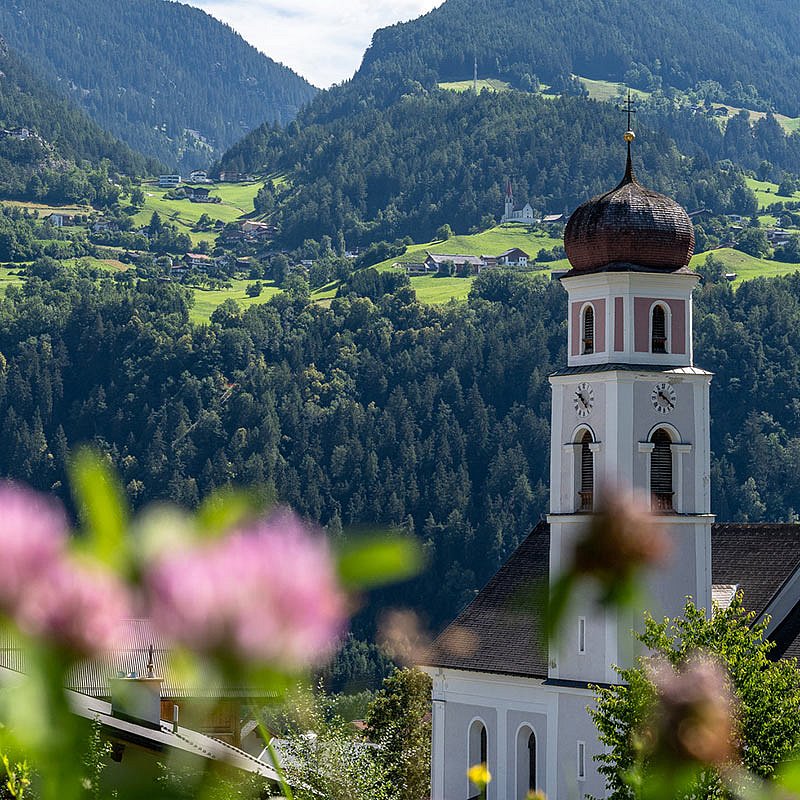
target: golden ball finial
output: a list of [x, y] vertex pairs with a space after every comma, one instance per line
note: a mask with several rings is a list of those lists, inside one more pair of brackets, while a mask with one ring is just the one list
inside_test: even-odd
[[629, 128], [624, 134], [624, 140], [628, 143], [630, 143], [634, 141], [635, 137], [635, 133], [631, 130]]

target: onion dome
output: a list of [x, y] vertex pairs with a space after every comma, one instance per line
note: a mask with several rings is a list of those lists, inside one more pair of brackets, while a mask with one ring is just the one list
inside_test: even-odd
[[565, 229], [564, 244], [573, 272], [590, 272], [613, 267], [636, 270], [670, 272], [687, 267], [694, 252], [695, 237], [692, 223], [685, 209], [672, 199], [642, 186], [633, 173], [630, 144], [634, 137], [630, 130], [624, 135], [629, 147], [625, 176], [616, 188], [584, 203], [572, 214]]

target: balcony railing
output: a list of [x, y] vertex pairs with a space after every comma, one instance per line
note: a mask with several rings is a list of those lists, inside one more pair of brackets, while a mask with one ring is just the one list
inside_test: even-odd
[[584, 513], [593, 511], [593, 491], [579, 491], [579, 511]]
[[674, 493], [672, 492], [667, 493], [663, 492], [654, 492], [652, 495], [652, 510], [658, 512], [669, 511], [673, 511], [673, 499]]

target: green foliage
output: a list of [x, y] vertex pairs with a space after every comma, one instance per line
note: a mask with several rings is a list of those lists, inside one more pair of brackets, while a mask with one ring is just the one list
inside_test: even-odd
[[[477, 57], [481, 78], [500, 78], [527, 89], [534, 77], [561, 90], [568, 87], [574, 73], [617, 80], [648, 91], [663, 86], [686, 88], [701, 81], [715, 81], [728, 100], [743, 106], [763, 98], [793, 114], [800, 113], [793, 87], [800, 76], [800, 62], [793, 44], [799, 34], [797, 16], [778, 0], [757, 8], [744, 2], [710, 2], [699, 8], [689, 0], [674, 3], [667, 15], [643, 4], [634, 13], [620, 0], [608, 2], [569, 0], [556, 6], [541, 0], [522, 6], [508, 0], [451, 0], [416, 20], [377, 31], [353, 83], [374, 80], [378, 87], [402, 76], [406, 82], [419, 81], [428, 89], [438, 81], [458, 81], [472, 75], [473, 57]], [[685, 24], [688, 19], [692, 21], [691, 32]]]
[[[758, 777], [767, 778], [774, 776], [777, 766], [794, 753], [800, 744], [800, 675], [795, 660], [770, 661], [768, 654], [774, 645], [763, 639], [767, 620], [753, 626], [754, 616], [746, 611], [739, 593], [727, 609], [717, 609], [710, 619], [689, 600], [683, 617], [658, 621], [647, 618], [644, 631], [638, 637], [651, 655], [640, 660], [639, 667], [618, 671], [623, 685], [598, 690], [597, 708], [590, 710], [602, 742], [609, 750], [598, 757], [600, 773], [605, 776], [612, 800], [627, 800], [637, 795], [630, 785], [638, 771], [646, 783], [647, 765], [642, 763], [637, 738], [651, 710], [655, 692], [644, 666], [650, 658], [664, 658], [675, 667], [683, 665], [691, 654], [700, 651], [715, 655], [728, 670], [733, 691], [739, 703], [738, 720], [742, 766]], [[708, 770], [702, 777], [697, 792], [702, 797], [719, 797], [721, 790], [718, 778]]]
[[388, 800], [394, 797], [385, 768], [378, 756], [375, 748], [358, 737], [352, 727], [341, 718], [331, 713], [330, 703], [324, 694], [299, 693], [292, 697], [290, 718], [286, 721], [280, 741], [273, 742], [296, 800]]
[[[264, 56], [227, 26], [198, 9], [161, 0], [85, 2], [67, 10], [55, 0], [40, 0], [21, 14], [16, 3], [0, 7], [0, 28], [12, 47], [24, 53], [56, 86], [67, 87], [72, 99], [102, 125], [133, 146], [163, 162], [186, 169], [206, 165], [219, 149], [230, 146], [247, 130], [267, 120], [287, 123], [316, 90], [294, 72]], [[198, 131], [207, 141], [198, 140], [191, 131]]]
[[739, 236], [736, 244], [736, 248], [754, 257], [761, 257], [765, 256], [770, 252], [770, 248], [765, 231], [760, 228], [752, 227], [748, 227], [743, 230]]
[[371, 740], [380, 745], [379, 757], [383, 763], [395, 798], [399, 800], [423, 800], [430, 795], [431, 720], [431, 678], [420, 670], [406, 668], [397, 670], [384, 681], [383, 686], [369, 707], [367, 718], [367, 733]]
[[[279, 224], [281, 243], [294, 248], [307, 239], [342, 235], [350, 247], [411, 237], [417, 241], [431, 240], [445, 226], [457, 221], [459, 234], [484, 224], [487, 211], [502, 210], [504, 176], [513, 175], [517, 196], [527, 198], [538, 212], [570, 208], [618, 182], [625, 162], [619, 139], [619, 115], [612, 106], [570, 97], [556, 101], [517, 92], [494, 93], [414, 92], [380, 106], [372, 93], [366, 101], [353, 86], [327, 92], [284, 131], [264, 125], [246, 138], [221, 159], [224, 167], [243, 163], [247, 169], [292, 173], [292, 186], [283, 188], [272, 219]], [[637, 171], [648, 185], [675, 196], [689, 209], [708, 208], [718, 213], [733, 211], [749, 193], [740, 174], [729, 164], [727, 169], [710, 167], [707, 156], [687, 160], [665, 134], [642, 131], [637, 144]], [[369, 259], [355, 265], [366, 266], [382, 259]]]
[[27, 761], [17, 762], [13, 762], [4, 752], [0, 758], [5, 772], [5, 781], [0, 790], [0, 795], [4, 798], [12, 798], [15, 800], [24, 800], [32, 795], [32, 780], [31, 771], [28, 765]]

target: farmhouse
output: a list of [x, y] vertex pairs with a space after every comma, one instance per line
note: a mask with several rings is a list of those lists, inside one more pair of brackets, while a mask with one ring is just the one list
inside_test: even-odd
[[74, 216], [58, 212], [54, 212], [45, 217], [45, 220], [55, 227], [60, 228], [64, 226], [73, 224], [74, 220]]
[[246, 174], [234, 171], [221, 171], [218, 179], [222, 182], [241, 182], [247, 180], [247, 176]]
[[529, 259], [529, 255], [519, 248], [512, 248], [497, 256], [496, 257], [496, 262], [498, 266], [526, 267]]
[[181, 176], [178, 174], [164, 175], [160, 175], [158, 181], [158, 186], [161, 188], [175, 188], [181, 184]]
[[682, 615], [686, 596], [710, 612], [712, 596], [725, 605], [739, 588], [758, 621], [770, 617], [766, 633], [776, 644], [773, 657], [800, 655], [800, 524], [715, 524], [710, 493], [710, 373], [694, 363], [691, 294], [701, 278], [688, 267], [694, 248], [694, 231], [688, 213], [673, 200], [640, 186], [633, 173], [629, 142], [626, 172], [619, 187], [578, 207], [566, 226], [564, 243], [571, 269], [560, 278], [568, 294], [567, 362], [551, 376], [550, 515], [539, 522], [509, 560], [434, 643], [423, 664], [433, 679], [432, 800], [450, 800], [478, 795], [466, 776], [469, 766], [483, 762], [495, 778], [488, 788], [488, 800], [521, 800], [540, 789], [552, 800], [606, 795], [605, 781], [594, 759], [604, 751], [587, 708], [593, 703], [593, 686], [618, 683], [616, 668], [634, 666], [633, 617], [597, 604], [595, 587], [582, 585], [574, 590], [559, 639], [547, 642], [544, 595], [531, 595], [536, 586], [552, 587], [568, 567], [590, 516], [604, 497], [604, 484], [647, 493], [653, 524], [670, 539], [672, 557], [645, 576], [648, 611], [655, 617]]
[[213, 263], [213, 257], [204, 254], [192, 253], [187, 253], [184, 257], [184, 262], [189, 268], [201, 270], [207, 270]]
[[187, 198], [192, 202], [203, 203], [214, 202], [215, 198], [210, 197], [210, 189], [206, 187], [197, 187], [187, 186], [185, 190]]
[[439, 272], [446, 269], [452, 265], [456, 273], [462, 275], [477, 275], [486, 265], [484, 258], [480, 256], [448, 254], [433, 254], [427, 251], [427, 257], [424, 262], [429, 272]]

